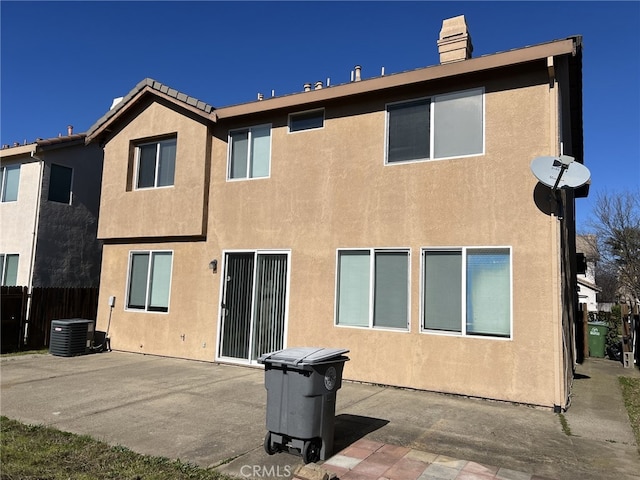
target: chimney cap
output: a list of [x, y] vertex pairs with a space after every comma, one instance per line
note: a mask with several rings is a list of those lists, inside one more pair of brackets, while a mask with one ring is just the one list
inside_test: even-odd
[[440, 33], [440, 40], [444, 40], [448, 38], [457, 36], [465, 34], [469, 34], [468, 27], [464, 14], [454, 17], [443, 20], [442, 27]]

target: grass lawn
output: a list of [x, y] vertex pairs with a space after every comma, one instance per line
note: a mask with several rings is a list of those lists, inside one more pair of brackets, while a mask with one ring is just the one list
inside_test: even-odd
[[629, 417], [631, 426], [634, 433], [639, 452], [640, 452], [640, 378], [620, 377], [619, 379], [622, 390], [623, 398]]
[[0, 357], [5, 357], [20, 356], [24, 355], [43, 354], [48, 354], [50, 350], [46, 349], [41, 349], [39, 350], [30, 350], [7, 353], [5, 353], [1, 354]]
[[173, 461], [165, 458], [139, 455], [124, 447], [109, 445], [86, 436], [75, 435], [47, 427], [26, 425], [0, 416], [0, 459], [2, 480], [32, 479], [47, 480], [104, 480], [108, 479], [129, 480], [164, 480], [168, 479], [183, 480], [227, 480], [231, 478], [211, 470], [178, 461]]

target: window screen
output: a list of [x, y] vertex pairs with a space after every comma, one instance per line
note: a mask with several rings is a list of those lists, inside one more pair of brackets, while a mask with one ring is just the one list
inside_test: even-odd
[[408, 256], [407, 252], [376, 252], [375, 261], [375, 274], [374, 315], [373, 322], [374, 326], [396, 328], [408, 328]]
[[430, 158], [430, 103], [428, 99], [388, 106], [388, 163]]
[[488, 250], [470, 250], [467, 255], [467, 314], [466, 318], [468, 334], [509, 336], [510, 330], [510, 266], [508, 250], [496, 249]]
[[289, 128], [290, 132], [313, 129], [322, 128], [324, 124], [324, 110], [318, 110], [316, 111], [293, 114], [290, 117]]
[[457, 332], [461, 332], [462, 270], [462, 251], [432, 251], [424, 253], [423, 263], [424, 285], [424, 314], [423, 325], [425, 329], [442, 330]]

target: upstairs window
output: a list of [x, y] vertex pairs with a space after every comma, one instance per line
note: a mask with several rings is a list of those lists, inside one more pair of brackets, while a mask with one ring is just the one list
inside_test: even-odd
[[20, 172], [20, 164], [16, 165], [4, 166], [1, 170], [1, 202], [8, 202], [17, 201]]
[[130, 257], [127, 303], [127, 308], [131, 309], [154, 312], [168, 312], [172, 265], [172, 251], [148, 251], [146, 252], [131, 252]]
[[67, 204], [71, 204], [72, 194], [72, 180], [73, 172], [72, 168], [55, 164], [51, 164], [49, 185], [48, 198], [49, 201]]
[[18, 254], [0, 254], [0, 284], [3, 286], [17, 286], [17, 276], [19, 256]]
[[136, 145], [136, 161], [137, 165], [136, 176], [136, 189], [165, 187], [174, 185], [175, 166], [176, 154], [176, 138], [172, 138], [159, 141]]
[[312, 111], [292, 114], [289, 117], [289, 131], [291, 133], [305, 130], [318, 129], [324, 127], [324, 110], [316, 110]]
[[430, 100], [422, 100], [392, 105], [387, 108], [388, 120], [388, 141], [387, 162], [391, 163], [430, 158]]
[[482, 154], [484, 150], [484, 117], [483, 88], [466, 91], [387, 105], [387, 142], [386, 163], [393, 163], [465, 156]]
[[271, 125], [263, 125], [254, 127], [236, 130], [229, 132], [229, 158], [227, 179], [246, 179], [266, 177], [270, 175]]
[[370, 250], [343, 250], [338, 252], [336, 307], [336, 324], [343, 326], [386, 328], [407, 330], [409, 323], [409, 250]]

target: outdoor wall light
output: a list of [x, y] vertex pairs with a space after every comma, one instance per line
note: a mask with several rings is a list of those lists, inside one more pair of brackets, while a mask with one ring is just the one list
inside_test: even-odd
[[211, 269], [213, 274], [217, 273], [217, 271], [218, 261], [215, 259], [209, 263], [209, 269]]

